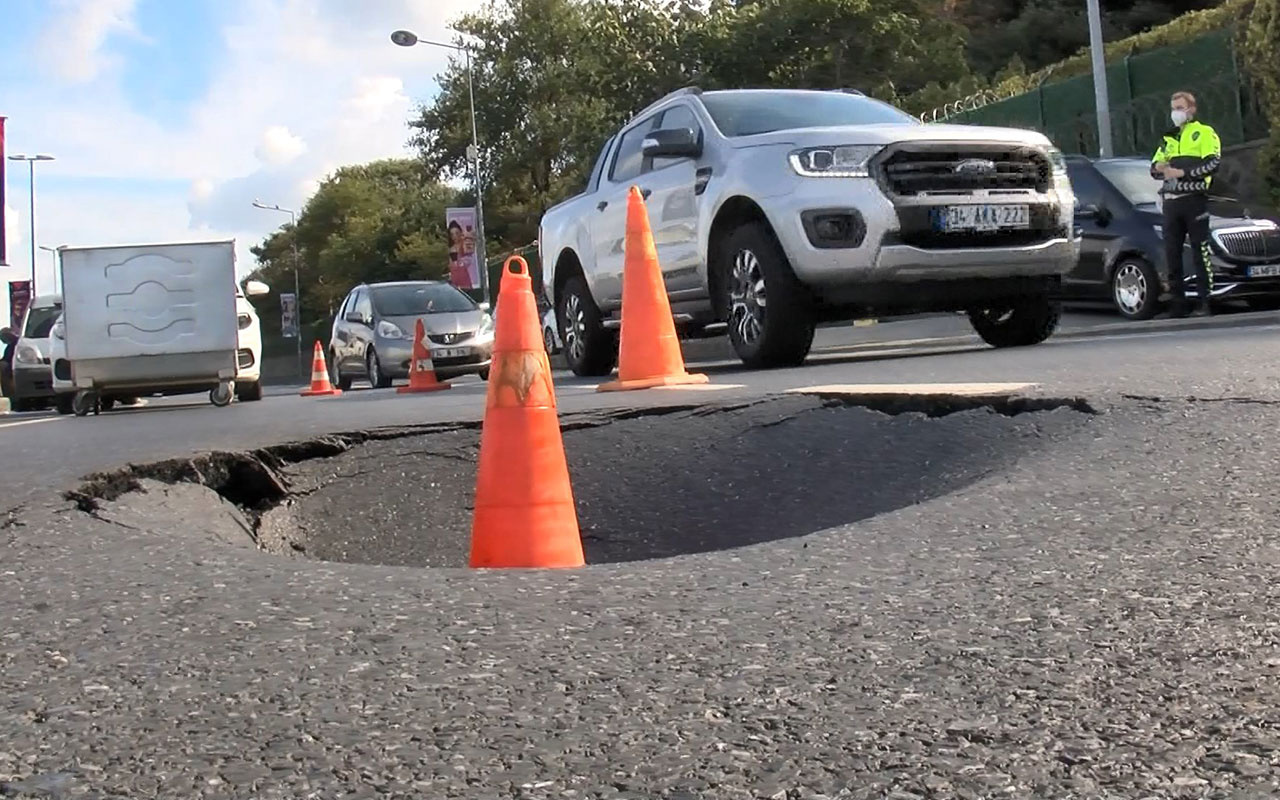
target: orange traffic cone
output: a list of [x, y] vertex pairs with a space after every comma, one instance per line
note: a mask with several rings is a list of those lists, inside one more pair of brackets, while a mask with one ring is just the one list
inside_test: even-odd
[[424, 324], [422, 320], [417, 319], [415, 329], [415, 333], [409, 379], [409, 384], [398, 388], [397, 393], [423, 393], [451, 389], [451, 385], [437, 380], [426, 339]]
[[555, 568], [584, 566], [584, 556], [558, 418], [556, 399], [527, 263], [517, 255], [507, 260], [500, 285], [499, 304], [504, 312], [497, 318], [492, 366], [482, 429], [471, 540], [470, 565], [476, 568]]
[[299, 392], [303, 396], [317, 396], [342, 395], [341, 391], [331, 385], [321, 344], [317, 339], [314, 349], [312, 375], [310, 387]]
[[633, 186], [628, 196], [618, 380], [598, 386], [598, 391], [634, 390], [677, 385], [703, 384], [709, 381], [705, 374], [691, 374], [686, 371], [653, 239], [646, 207], [639, 189]]

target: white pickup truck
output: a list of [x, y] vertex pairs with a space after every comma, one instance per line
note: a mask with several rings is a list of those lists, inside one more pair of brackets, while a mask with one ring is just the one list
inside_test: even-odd
[[735, 90], [706, 92], [685, 88], [644, 109], [602, 148], [583, 193], [548, 210], [540, 223], [539, 244], [545, 288], [553, 303], [567, 361], [577, 375], [607, 375], [616, 365], [628, 190], [638, 185], [646, 199], [658, 255], [677, 324], [688, 337], [727, 331], [738, 357], [749, 367], [789, 366], [805, 361], [819, 322], [945, 311], [965, 311], [982, 339], [997, 347], [1037, 344], [1050, 337], [1058, 325], [1060, 279], [1077, 264], [1081, 242], [1074, 226], [1074, 197], [1062, 156], [1041, 133], [1013, 129], [928, 124], [854, 91]]

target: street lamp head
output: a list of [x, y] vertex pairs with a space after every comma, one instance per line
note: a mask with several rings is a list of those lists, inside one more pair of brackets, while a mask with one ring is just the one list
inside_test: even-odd
[[56, 160], [54, 156], [47, 154], [37, 154], [34, 158], [35, 161], [51, 161]]
[[398, 46], [405, 47], [410, 47], [416, 45], [419, 40], [416, 34], [406, 30], [395, 30], [390, 37], [392, 42]]
[[28, 160], [28, 155], [15, 153], [8, 156], [9, 160], [16, 161], [24, 161]]

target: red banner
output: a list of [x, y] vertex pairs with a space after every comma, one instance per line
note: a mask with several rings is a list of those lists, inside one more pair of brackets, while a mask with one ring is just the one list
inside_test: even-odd
[[31, 281], [11, 281], [9, 284], [10, 308], [11, 322], [10, 326], [16, 333], [20, 333], [27, 309], [31, 301]]
[[7, 248], [6, 235], [7, 227], [5, 199], [6, 176], [5, 171], [7, 160], [5, 152], [5, 117], [0, 116], [0, 266], [7, 266]]

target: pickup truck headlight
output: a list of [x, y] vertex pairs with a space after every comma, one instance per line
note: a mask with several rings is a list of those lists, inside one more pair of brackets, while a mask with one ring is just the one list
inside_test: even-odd
[[404, 339], [408, 338], [404, 332], [395, 324], [385, 320], [378, 323], [377, 330], [378, 337], [386, 339]]
[[1054, 175], [1066, 175], [1067, 169], [1064, 155], [1059, 149], [1050, 147], [1047, 152], [1047, 156], [1051, 166]]
[[833, 178], [852, 177], [870, 177], [869, 161], [884, 148], [877, 145], [848, 145], [844, 146], [808, 148], [792, 152], [789, 157], [790, 163], [797, 174], [806, 177], [829, 177]]
[[29, 345], [23, 345], [18, 348], [15, 354], [15, 361], [20, 364], [29, 365], [37, 365], [41, 364], [42, 360], [39, 352], [36, 348]]

